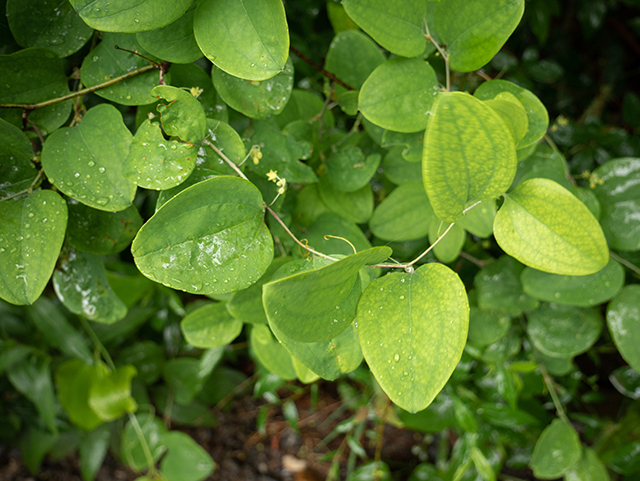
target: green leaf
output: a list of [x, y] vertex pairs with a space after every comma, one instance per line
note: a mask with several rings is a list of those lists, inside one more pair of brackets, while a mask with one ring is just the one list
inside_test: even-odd
[[19, 440], [19, 448], [25, 465], [32, 475], [37, 475], [44, 457], [55, 445], [59, 438], [57, 434], [55, 435], [37, 429], [30, 426]]
[[57, 410], [48, 359], [32, 357], [31, 359], [14, 364], [7, 369], [7, 376], [12, 385], [23, 394], [35, 405], [37, 410], [45, 424], [53, 434], [59, 434], [55, 420]]
[[2, 180], [0, 183], [0, 198], [11, 196], [21, 191], [28, 189], [37, 176], [37, 170], [31, 160], [34, 154], [32, 144], [23, 132], [13, 125], [1, 119], [0, 120], [0, 177]]
[[371, 244], [360, 228], [355, 224], [332, 212], [326, 212], [319, 215], [310, 228], [306, 232], [305, 236], [310, 246], [322, 253], [329, 254], [334, 254], [349, 255], [353, 253], [353, 248], [344, 239], [350, 242], [357, 251], [362, 251], [371, 248]]
[[505, 43], [520, 22], [524, 11], [524, 0], [485, 0], [470, 2], [463, 0], [448, 0], [448, 1], [436, 3], [434, 21], [436, 29], [441, 39], [447, 46], [449, 53], [449, 61], [452, 69], [462, 72], [469, 72], [480, 68], [489, 62]]
[[294, 68], [289, 58], [280, 73], [265, 80], [259, 81], [250, 81], [235, 76], [213, 66], [211, 73], [213, 84], [223, 100], [232, 108], [254, 119], [264, 119], [273, 115], [278, 115], [286, 106], [292, 91]]
[[106, 32], [138, 32], [157, 29], [173, 22], [182, 16], [190, 6], [192, 0], [122, 0], [115, 2], [108, 0], [70, 0], [71, 4], [77, 10], [84, 22], [93, 28]]
[[456, 222], [456, 225], [463, 228], [470, 233], [475, 236], [482, 238], [490, 237], [493, 233], [493, 224], [496, 213], [496, 208], [495, 201], [490, 200], [488, 201], [483, 201], [465, 214]]
[[280, 257], [274, 259], [272, 263], [259, 280], [247, 288], [233, 293], [226, 304], [226, 308], [233, 317], [245, 323], [258, 324], [267, 324], [268, 322], [262, 301], [262, 286], [271, 279], [272, 275], [284, 264], [291, 261], [291, 257]]
[[540, 145], [533, 154], [519, 162], [517, 172], [512, 185], [513, 189], [524, 181], [534, 178], [544, 178], [552, 180], [568, 190], [572, 190], [573, 186], [569, 181], [567, 177], [568, 171], [567, 163], [563, 155], [559, 152], [549, 149], [545, 150]]
[[290, 339], [272, 323], [272, 331], [281, 344], [293, 356], [294, 362], [297, 360], [317, 375], [325, 379], [334, 380], [341, 376], [354, 370], [361, 364], [363, 358], [356, 331], [352, 323], [341, 333], [329, 341], [315, 342], [301, 342]]
[[537, 441], [529, 464], [533, 471], [535, 476], [542, 479], [554, 479], [562, 476], [574, 467], [579, 461], [582, 455], [582, 447], [577, 433], [570, 425], [560, 419], [555, 419], [550, 425], [546, 427]]
[[315, 92], [297, 89], [292, 89], [290, 98], [285, 107], [275, 118], [280, 128], [284, 128], [288, 124], [297, 120], [301, 120], [306, 121], [312, 124], [318, 121], [318, 115], [325, 110], [322, 117], [323, 127], [330, 131], [335, 125], [335, 119], [332, 111], [325, 108], [323, 100]]
[[606, 237], [612, 248], [622, 250], [640, 250], [640, 158], [620, 158], [607, 162], [593, 171], [593, 176], [602, 180], [604, 184], [596, 186], [595, 191], [602, 206], [601, 224]]
[[421, 162], [422, 160], [424, 143], [424, 132], [419, 132], [408, 134], [387, 130], [382, 133], [381, 146], [384, 148], [388, 148], [396, 146], [403, 146], [402, 157], [409, 162]]
[[162, 127], [165, 133], [170, 136], [175, 136], [188, 143], [195, 144], [200, 144], [205, 135], [206, 125], [206, 118], [202, 107], [192, 93], [179, 88], [165, 85], [160, 85], [153, 88], [151, 94], [168, 102], [166, 105], [159, 104], [156, 111], [160, 112]]
[[426, 11], [426, 0], [412, 0], [395, 4], [382, 0], [344, 0], [343, 5], [348, 15], [376, 41], [383, 47], [393, 53], [405, 57], [416, 57], [424, 52], [426, 45], [423, 29], [423, 24]]
[[528, 266], [551, 273], [566, 275], [587, 275], [597, 272], [608, 263], [609, 255], [607, 244], [603, 233], [597, 221], [585, 205], [564, 188], [549, 179], [531, 179], [522, 183], [509, 194], [505, 196], [505, 202], [497, 214], [494, 223], [494, 235], [500, 247], [506, 252]]
[[584, 447], [582, 459], [563, 476], [566, 481], [609, 481], [610, 478], [606, 468], [593, 449]]
[[603, 325], [602, 319], [598, 312], [592, 309], [550, 304], [542, 307], [530, 313], [528, 317], [527, 332], [534, 346], [544, 354], [551, 357], [567, 358], [576, 356], [588, 350], [599, 339]]
[[107, 453], [111, 432], [108, 425], [105, 426], [83, 435], [79, 450], [79, 454], [80, 468], [83, 480], [88, 481], [94, 481]]
[[[210, 77], [204, 69], [194, 63], [192, 64], [174, 64], [171, 68], [171, 73], [170, 84], [177, 87], [184, 87], [191, 91], [195, 87], [203, 90], [197, 98], [200, 102], [205, 112], [206, 117], [210, 120], [219, 120], [224, 122], [228, 122], [228, 110], [227, 106], [222, 100], [213, 85]], [[138, 108], [138, 114], [143, 109]]]
[[[628, 442], [607, 455], [607, 463], [615, 472], [627, 475], [637, 474], [640, 470], [640, 441], [634, 441], [632, 442]], [[628, 477], [626, 475], [623, 479]]]
[[344, 192], [353, 192], [366, 186], [374, 175], [381, 161], [381, 155], [376, 153], [366, 156], [359, 147], [352, 146], [341, 150], [330, 158], [327, 163], [327, 172], [328, 178], [335, 189]]
[[[466, 239], [466, 233], [464, 229], [454, 224], [447, 234], [435, 245], [433, 252], [437, 259], [444, 263], [449, 263], [457, 259], [459, 254]], [[431, 221], [429, 229], [429, 242], [433, 244], [445, 233], [450, 224], [445, 223], [439, 219], [434, 217]]]
[[[359, 96], [359, 108], [367, 119], [377, 125], [393, 131], [410, 133], [424, 130], [431, 114], [431, 108], [440, 88], [433, 68], [426, 62], [418, 58], [407, 59], [403, 58], [394, 58], [383, 63], [375, 69], [362, 86]], [[388, 4], [388, 8], [396, 9], [397, 5]]]
[[251, 183], [236, 177], [219, 176], [201, 182], [183, 191], [164, 204], [148, 222], [141, 228], [132, 244], [132, 252], [136, 265], [143, 274], [153, 280], [173, 288], [200, 294], [224, 294], [245, 288], [258, 280], [270, 265], [273, 258], [273, 240], [263, 221], [264, 205], [260, 193]]
[[231, 0], [204, 0], [198, 4], [194, 21], [194, 31], [197, 42], [203, 53], [219, 68], [236, 77], [257, 81], [269, 79], [284, 69], [289, 53], [289, 34], [282, 0], [265, 0], [258, 2], [238, 2]]
[[471, 447], [471, 457], [474, 463], [476, 469], [484, 481], [496, 481], [496, 476], [494, 470], [492, 466], [487, 459], [480, 449], [475, 446]]
[[277, 124], [273, 119], [253, 121], [254, 132], [249, 141], [249, 145], [258, 145], [261, 149], [262, 157], [257, 164], [253, 161], [249, 165], [249, 169], [265, 178], [270, 170], [276, 171], [281, 178], [285, 178], [288, 183], [300, 183], [304, 184], [315, 183], [318, 179], [312, 168], [297, 159], [308, 158], [310, 145], [306, 142], [299, 142], [292, 137], [282, 133]]
[[367, 222], [372, 215], [374, 202], [373, 197], [373, 192], [369, 183], [360, 189], [353, 192], [343, 192], [335, 188], [332, 184], [328, 175], [320, 177], [319, 190], [319, 194], [322, 201], [331, 211], [337, 213], [346, 219], [357, 224], [362, 224]]
[[527, 267], [522, 274], [521, 279], [524, 291], [530, 296], [544, 301], [558, 304], [585, 307], [592, 307], [603, 303], [614, 297], [624, 285], [625, 277], [624, 268], [616, 261], [610, 258], [608, 264], [598, 272], [585, 276], [564, 276], [543, 272]]
[[160, 469], [163, 477], [168, 481], [200, 481], [206, 478], [214, 471], [216, 464], [207, 452], [187, 434], [177, 431], [171, 431], [163, 435], [162, 441], [168, 450], [168, 452], [161, 462]]
[[137, 40], [143, 48], [153, 55], [161, 59], [172, 63], [183, 64], [189, 64], [201, 58], [203, 54], [198, 46], [194, 35], [193, 28], [194, 18], [197, 2], [193, 2], [185, 13], [177, 18], [174, 22], [163, 27], [148, 31], [138, 33], [136, 36]]
[[624, 359], [636, 372], [640, 373], [640, 350], [637, 349], [640, 342], [640, 286], [636, 284], [625, 286], [621, 291], [608, 305], [606, 317], [608, 327], [616, 346]]
[[78, 359], [74, 359], [64, 363], [58, 367], [55, 373], [55, 381], [61, 406], [67, 413], [72, 423], [84, 430], [91, 431], [104, 422], [88, 404], [90, 390], [97, 370], [97, 366], [91, 366]]
[[432, 206], [437, 217], [444, 221], [454, 222], [461, 216], [464, 209], [479, 200], [492, 200], [507, 191], [515, 175], [517, 162], [513, 138], [503, 121], [492, 109], [468, 94], [461, 92], [444, 92], [437, 97], [432, 109], [433, 115], [428, 124], [425, 134], [423, 161], [423, 181]]
[[485, 100], [485, 104], [494, 110], [506, 124], [510, 131], [516, 145], [523, 139], [528, 130], [528, 118], [524, 107], [515, 95], [509, 92], [502, 92], [493, 99], [489, 100]]
[[105, 269], [101, 258], [95, 255], [70, 249], [62, 260], [58, 270], [54, 273], [53, 280], [54, 288], [59, 299], [71, 312], [85, 317], [89, 320], [106, 324], [111, 324], [125, 317], [128, 309], [112, 290], [108, 282]]
[[432, 263], [422, 266], [412, 273], [390, 273], [372, 282], [364, 292], [358, 306], [358, 333], [364, 356], [379, 384], [395, 404], [410, 412], [416, 412], [426, 408], [446, 383], [461, 357], [467, 336], [469, 308], [464, 286], [456, 274], [444, 265]]
[[[37, 103], [63, 96], [70, 93], [63, 61], [49, 49], [34, 47], [18, 51], [10, 55], [0, 55], [0, 103]], [[54, 131], [66, 122], [71, 112], [72, 104], [70, 100], [59, 103], [35, 110], [29, 116], [29, 120], [34, 123], [43, 136]], [[22, 122], [20, 110], [9, 110], [1, 109], [0, 116], [10, 122], [20, 126]]]
[[59, 129], [49, 136], [43, 147], [42, 158], [43, 167], [48, 178], [60, 191], [84, 204], [99, 210], [114, 212], [124, 210], [132, 204], [137, 187], [122, 175], [123, 162], [128, 153], [132, 138], [131, 134], [124, 124], [120, 112], [110, 104], [101, 104], [89, 110], [77, 127]]
[[615, 370], [610, 374], [609, 379], [610, 381], [617, 390], [625, 396], [635, 400], [640, 399], [640, 373], [637, 372], [632, 368], [628, 366], [624, 366]]
[[261, 364], [268, 370], [283, 379], [288, 380], [296, 379], [296, 373], [292, 363], [292, 358], [288, 352], [273, 336], [269, 327], [262, 324], [257, 324], [252, 327], [249, 340], [251, 349]]
[[143, 188], [159, 190], [169, 189], [182, 183], [192, 172], [195, 166], [198, 149], [195, 145], [174, 140], [165, 140], [159, 123], [147, 119], [138, 129], [130, 147], [129, 153], [122, 166], [122, 173], [129, 181]]
[[[131, 421], [129, 421], [125, 427], [120, 442], [120, 459], [134, 471], [138, 472], [148, 468], [148, 462], [145, 454], [145, 450]], [[155, 463], [166, 450], [166, 448], [163, 443], [163, 439], [167, 429], [161, 419], [155, 417], [150, 413], [146, 413], [135, 416], [136, 422], [141, 429], [149, 452]]]
[[69, 212], [68, 229], [69, 243], [78, 250], [98, 255], [106, 255], [119, 253], [129, 246], [143, 222], [142, 218], [133, 204], [124, 210], [117, 212], [107, 212], [89, 207], [70, 198], [67, 203]]
[[357, 304], [361, 293], [359, 270], [366, 265], [381, 262], [391, 255], [391, 249], [387, 247], [376, 247], [349, 256], [323, 267], [293, 274], [270, 282], [263, 286], [263, 301], [269, 323], [285, 336], [295, 341], [308, 342], [329, 341], [345, 330], [355, 317]]
[[[133, 70], [149, 65], [149, 61], [137, 55], [121, 50], [116, 50], [116, 46], [140, 53], [147, 57], [151, 56], [138, 43], [134, 34], [118, 33], [104, 33], [101, 43], [85, 57], [81, 67], [81, 81], [87, 87], [91, 87], [128, 73]], [[123, 105], [144, 105], [153, 103], [158, 99], [151, 95], [151, 90], [158, 85], [160, 72], [154, 69], [137, 75], [96, 91], [96, 95]]]
[[77, 13], [67, 1], [59, 0], [8, 0], [6, 9], [9, 26], [15, 40], [23, 47], [42, 47], [51, 50], [61, 57], [66, 57], [76, 52], [90, 39], [93, 33], [92, 28], [85, 24]]
[[135, 367], [139, 377], [145, 384], [150, 385], [154, 383], [159, 377], [165, 360], [163, 348], [154, 342], [148, 340], [135, 343], [119, 351], [118, 364], [121, 365], [131, 364]]
[[514, 259], [508, 256], [501, 256], [498, 260], [483, 268], [476, 274], [474, 282], [477, 292], [478, 307], [482, 310], [491, 311], [517, 316], [524, 311], [532, 310], [538, 307], [539, 303], [524, 293], [520, 280], [524, 267]]
[[198, 348], [207, 348], [225, 346], [235, 339], [240, 333], [242, 329], [242, 321], [234, 318], [227, 310], [225, 303], [214, 303], [203, 306], [188, 314], [181, 322], [181, 329], [188, 343]]
[[45, 297], [40, 297], [33, 305], [28, 308], [27, 313], [29, 317], [46, 340], [52, 345], [68, 356], [75, 357], [87, 363], [91, 363], [93, 358], [87, 343], [81, 335], [69, 322], [58, 308], [54, 302]]
[[511, 318], [507, 315], [483, 311], [474, 306], [470, 306], [470, 317], [468, 337], [468, 342], [474, 346], [483, 347], [493, 344], [504, 338], [507, 334], [511, 325]]
[[540, 100], [530, 91], [511, 82], [503, 80], [494, 80], [482, 83], [474, 92], [474, 96], [482, 100], [489, 100], [494, 98], [504, 92], [511, 93], [521, 102], [525, 109], [528, 119], [528, 125], [527, 132], [518, 144], [518, 148], [522, 149], [533, 144], [542, 138], [546, 132], [549, 121], [547, 110]]
[[47, 284], [55, 266], [64, 238], [67, 222], [67, 207], [61, 196], [53, 191], [37, 191], [22, 200], [8, 200], [0, 203], [0, 277], [0, 298], [14, 304], [31, 304], [40, 296]]
[[197, 359], [184, 357], [168, 360], [163, 367], [163, 377], [169, 389], [171, 389], [177, 403], [187, 405], [191, 403], [195, 397], [202, 389], [204, 382], [210, 371], [209, 369], [203, 369], [202, 362]]
[[421, 165], [416, 162], [409, 162], [403, 158], [402, 153], [404, 148], [400, 146], [393, 146], [384, 157], [382, 163], [382, 168], [387, 179], [393, 183], [399, 185], [414, 182], [421, 177]]
[[105, 421], [112, 421], [118, 419], [126, 413], [130, 413], [135, 412], [137, 405], [135, 401], [131, 396], [131, 378], [137, 374], [135, 367], [129, 365], [116, 368], [113, 372], [109, 372], [103, 363], [96, 364], [91, 387], [89, 391], [88, 404], [101, 419]]

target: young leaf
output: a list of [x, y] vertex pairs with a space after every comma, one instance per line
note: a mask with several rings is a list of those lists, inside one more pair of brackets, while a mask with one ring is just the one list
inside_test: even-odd
[[171, 431], [163, 435], [162, 441], [168, 450], [168, 452], [161, 462], [160, 469], [163, 477], [168, 481], [200, 481], [206, 478], [214, 471], [216, 464], [206, 450], [197, 443], [187, 434], [177, 431]]
[[461, 92], [445, 92], [437, 97], [432, 109], [433, 115], [426, 127], [423, 156], [423, 179], [426, 191], [436, 216], [444, 221], [454, 222], [461, 216], [464, 209], [477, 201], [493, 199], [507, 191], [515, 175], [517, 163], [513, 138], [503, 121], [492, 109], [468, 94]]
[[223, 346], [227, 345], [239, 335], [242, 329], [242, 321], [236, 319], [230, 315], [224, 303], [214, 303], [203, 306], [188, 314], [181, 322], [181, 329], [188, 343], [198, 348], [209, 348]]
[[577, 433], [571, 426], [561, 419], [555, 419], [551, 424], [547, 426], [536, 443], [529, 465], [532, 469], [536, 477], [543, 479], [552, 479], [559, 478], [573, 468], [579, 461], [582, 455], [582, 447]]
[[372, 282], [364, 292], [358, 306], [358, 333], [364, 356], [379, 384], [395, 404], [410, 412], [420, 411], [428, 406], [447, 381], [461, 357], [467, 336], [469, 308], [464, 286], [456, 274], [448, 268], [440, 264], [426, 264], [412, 273], [390, 273]]
[[269, 282], [263, 286], [263, 301], [269, 323], [290, 339], [303, 342], [329, 341], [345, 330], [355, 317], [357, 304], [361, 294], [361, 289], [358, 271], [367, 264], [374, 264], [389, 258], [392, 249], [385, 247], [376, 247], [347, 257], [323, 267], [295, 274]]
[[448, 48], [451, 68], [461, 72], [469, 72], [480, 68], [487, 64], [501, 48], [520, 22], [524, 11], [524, 0], [483, 0], [471, 2], [464, 0], [450, 0], [436, 3], [434, 21], [437, 32]]
[[526, 265], [547, 272], [565, 275], [587, 275], [597, 272], [608, 263], [609, 255], [607, 244], [601, 228], [587, 207], [568, 191], [553, 181], [546, 179], [531, 179], [522, 183], [509, 194], [505, 196], [505, 202], [497, 214], [494, 223], [494, 234], [497, 242], [503, 250]]
[[23, 199], [0, 202], [0, 271], [0, 298], [14, 304], [31, 304], [40, 296], [47, 284], [55, 266], [64, 238], [67, 222], [67, 207], [61, 196], [53, 191], [37, 191]]
[[624, 285], [625, 277], [624, 267], [610, 257], [608, 264], [598, 272], [585, 276], [563, 276], [540, 271], [532, 268], [526, 268], [521, 275], [521, 280], [524, 291], [530, 296], [543, 301], [564, 305], [569, 305], [583, 307], [592, 307], [603, 303], [614, 297]]
[[94, 412], [104, 421], [112, 421], [121, 417], [126, 413], [135, 412], [137, 405], [135, 401], [131, 396], [131, 378], [137, 374], [136, 369], [132, 366], [122, 366], [111, 372], [101, 363], [97, 363], [94, 367], [91, 386], [89, 390], [88, 403]]
[[95, 372], [95, 368], [78, 359], [74, 359], [64, 363], [58, 367], [55, 373], [55, 381], [57, 388], [59, 401], [62, 407], [67, 413], [72, 423], [85, 430], [89, 431], [94, 429], [104, 422], [88, 404], [89, 394]]
[[259, 279], [271, 263], [273, 256], [273, 240], [263, 221], [264, 205], [260, 193], [251, 183], [236, 177], [219, 176], [201, 182], [183, 191], [164, 204], [148, 222], [141, 228], [132, 244], [132, 253], [137, 266], [143, 274], [153, 280], [173, 288], [200, 294], [221, 294], [231, 292], [247, 287]]
[[114, 212], [124, 210], [132, 204], [137, 187], [122, 175], [123, 162], [127, 155], [133, 136], [124, 124], [120, 112], [110, 104], [101, 104], [89, 110], [77, 127], [59, 129], [48, 137], [43, 147], [42, 162], [47, 177], [60, 191], [84, 204], [99, 210]]
[[376, 68], [363, 84], [359, 94], [359, 107], [365, 117], [375, 124], [387, 129], [399, 132], [411, 133], [424, 130], [431, 114], [431, 108], [439, 89], [435, 71], [426, 61], [416, 58], [411, 59], [399, 58], [393, 58], [385, 62]]
[[169, 24], [183, 15], [191, 4], [191, 0], [128, 0], [115, 2], [108, 0], [70, 0], [73, 6], [88, 25], [95, 29], [107, 32], [138, 32], [157, 29]]
[[423, 33], [423, 23], [426, 12], [426, 0], [413, 0], [396, 3], [389, 2], [385, 0], [344, 0], [343, 5], [349, 17], [355, 21], [358, 25], [383, 47], [393, 53], [403, 57], [415, 57], [420, 55], [424, 52], [426, 45], [426, 40]]
[[615, 344], [622, 356], [635, 371], [640, 373], [640, 351], [638, 348], [640, 341], [640, 286], [635, 284], [625, 286], [622, 291], [608, 304], [606, 318], [608, 327]]
[[219, 68], [236, 77], [257, 81], [265, 80], [275, 76], [285, 67], [289, 52], [289, 34], [282, 0], [266, 0], [259, 2], [238, 2], [231, 0], [204, 0], [198, 4], [194, 21], [194, 33], [198, 44], [203, 53]]

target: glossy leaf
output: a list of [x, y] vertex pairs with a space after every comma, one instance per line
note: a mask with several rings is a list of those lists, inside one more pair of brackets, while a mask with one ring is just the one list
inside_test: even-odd
[[632, 368], [628, 366], [624, 366], [613, 371], [609, 377], [609, 380], [616, 389], [625, 396], [635, 400], [640, 399], [640, 374]]
[[[359, 108], [367, 119], [377, 125], [393, 131], [410, 133], [424, 130], [431, 115], [431, 108], [439, 89], [435, 71], [427, 62], [417, 58], [410, 59], [394, 58], [383, 63], [375, 69], [362, 86], [359, 96]], [[388, 5], [396, 11], [397, 6]]]
[[108, 282], [102, 259], [94, 255], [70, 249], [63, 258], [58, 269], [54, 274], [53, 281], [54, 288], [59, 299], [71, 312], [85, 317], [89, 320], [106, 324], [111, 324], [125, 317], [128, 309], [112, 290]]
[[265, 0], [258, 2], [236, 2], [232, 0], [203, 0], [197, 7], [194, 22], [194, 31], [197, 42], [203, 53], [219, 68], [236, 77], [258, 81], [272, 78], [284, 69], [289, 53], [289, 34], [282, 0]]
[[[48, 49], [35, 47], [18, 51], [10, 55], [0, 55], [0, 103], [38, 103], [65, 95], [70, 93], [63, 62], [58, 56]], [[43, 135], [54, 131], [66, 122], [71, 112], [71, 99], [33, 111], [29, 116], [29, 120], [37, 126]], [[0, 117], [19, 126], [22, 122], [20, 110], [10, 110], [0, 109]]]
[[583, 450], [583, 455], [581, 460], [571, 469], [565, 473], [564, 479], [567, 481], [609, 481], [610, 477], [605, 466], [593, 449], [584, 447]]
[[560, 419], [555, 419], [542, 433], [535, 446], [529, 465], [533, 470], [535, 476], [542, 479], [554, 479], [563, 475], [573, 468], [579, 461], [582, 455], [582, 447], [577, 433], [570, 425]]
[[528, 317], [527, 332], [534, 346], [544, 354], [548, 356], [561, 358], [572, 357], [587, 351], [597, 340], [600, 336], [603, 325], [602, 319], [597, 311], [591, 309], [548, 304], [530, 313]]
[[187, 434], [177, 431], [173, 431], [164, 434], [162, 440], [168, 451], [167, 455], [161, 460], [160, 469], [163, 477], [168, 481], [200, 481], [206, 478], [214, 471], [216, 464], [206, 450], [197, 443]]
[[610, 258], [608, 264], [601, 270], [593, 274], [585, 276], [563, 276], [544, 272], [530, 268], [526, 268], [521, 276], [522, 285], [525, 292], [530, 296], [543, 301], [564, 305], [570, 305], [584, 307], [592, 307], [603, 303], [614, 297], [624, 285], [625, 277], [624, 268], [616, 261]]
[[640, 286], [636, 285], [627, 285], [621, 291], [608, 305], [606, 317], [608, 327], [616, 346], [624, 359], [636, 372], [640, 373], [640, 351], [637, 349], [640, 342]]
[[153, 88], [151, 94], [166, 101], [166, 105], [162, 103], [157, 106], [164, 132], [170, 136], [175, 136], [188, 143], [195, 144], [200, 144], [205, 135], [206, 125], [206, 118], [202, 107], [195, 97], [192, 93], [179, 88], [165, 85], [160, 85]]
[[261, 364], [268, 370], [283, 379], [288, 380], [296, 379], [296, 373], [292, 363], [291, 355], [287, 351], [273, 336], [269, 327], [261, 324], [257, 324], [252, 327], [250, 335], [250, 345], [251, 349]]
[[494, 220], [494, 234], [497, 242], [503, 250], [528, 266], [551, 273], [566, 275], [587, 275], [597, 272], [607, 264], [609, 257], [607, 243], [598, 222], [584, 205], [568, 191], [553, 181], [546, 179], [531, 179], [521, 184], [509, 194], [505, 196], [505, 201]]
[[366, 223], [372, 215], [373, 209], [373, 192], [369, 183], [360, 189], [353, 192], [343, 192], [334, 188], [330, 181], [329, 177], [325, 175], [320, 179], [319, 188], [320, 197], [323, 203], [332, 211], [340, 215], [351, 222], [358, 224]]
[[264, 119], [273, 115], [278, 115], [286, 106], [293, 88], [293, 66], [290, 58], [278, 74], [262, 81], [251, 81], [239, 78], [213, 65], [211, 73], [213, 84], [223, 100], [232, 108], [254, 119]]
[[119, 253], [129, 246], [135, 235], [142, 225], [143, 221], [135, 206], [132, 205], [126, 209], [118, 212], [107, 212], [89, 207], [70, 198], [67, 202], [69, 211], [68, 230], [69, 242], [76, 249], [98, 255], [106, 255]]
[[72, 422], [83, 430], [91, 431], [104, 422], [96, 413], [88, 403], [90, 390], [98, 366], [91, 366], [78, 359], [74, 359], [66, 362], [59, 366], [55, 373], [55, 379], [59, 400], [62, 407], [66, 412]]
[[319, 342], [301, 342], [292, 340], [286, 336], [273, 324], [272, 329], [273, 333], [293, 358], [309, 368], [312, 372], [325, 379], [334, 380], [341, 376], [354, 370], [361, 364], [363, 358], [356, 331], [352, 324], [347, 329], [331, 340]]
[[67, 207], [60, 195], [51, 190], [35, 192], [28, 197], [20, 200], [8, 200], [0, 203], [0, 278], [0, 297], [13, 304], [31, 304], [39, 297], [47, 284], [55, 266], [64, 238], [67, 221]]
[[115, 2], [107, 0], [70, 0], [73, 6], [88, 25], [95, 29], [107, 32], [138, 32], [157, 29], [171, 23], [183, 15], [191, 4], [191, 0], [127, 0]]
[[540, 100], [530, 91], [520, 86], [508, 81], [502, 80], [494, 80], [482, 83], [474, 92], [474, 96], [482, 100], [489, 100], [494, 98], [504, 92], [511, 93], [521, 102], [525, 109], [528, 119], [528, 125], [527, 132], [523, 138], [518, 142], [518, 148], [522, 149], [533, 144], [542, 138], [547, 130], [549, 120], [547, 110]]
[[137, 266], [143, 274], [153, 280], [173, 288], [200, 294], [219, 294], [233, 292], [251, 285], [260, 278], [272, 261], [273, 255], [273, 242], [269, 232], [263, 222], [264, 204], [259, 191], [247, 181], [235, 177], [219, 176], [201, 182], [183, 191], [164, 204], [148, 222], [141, 228], [132, 244], [132, 253]]
[[77, 127], [59, 129], [48, 137], [43, 148], [42, 161], [45, 172], [48, 178], [60, 191], [84, 204], [96, 209], [110, 212], [123, 210], [131, 205], [136, 191], [136, 186], [124, 177], [122, 173], [123, 162], [127, 155], [133, 137], [124, 124], [120, 113], [113, 105], [101, 104], [89, 110]]
[[[116, 50], [116, 46], [132, 51], [136, 51], [145, 56], [150, 56], [138, 43], [134, 34], [118, 33], [104, 33], [101, 43], [85, 57], [81, 67], [81, 79], [84, 86], [91, 87], [103, 83], [111, 79], [128, 73], [133, 70], [149, 65], [149, 61], [137, 55], [121, 50]], [[154, 70], [143, 73], [96, 91], [96, 95], [117, 103], [125, 105], [144, 105], [154, 103], [157, 99], [149, 93], [159, 82], [159, 71]]]
[[360, 281], [358, 271], [366, 265], [384, 261], [392, 253], [388, 247], [377, 247], [348, 256], [327, 266], [295, 274], [269, 282], [263, 286], [263, 301], [269, 323], [290, 339], [303, 342], [329, 341], [345, 330], [355, 317], [357, 304], [361, 293]]
[[604, 184], [596, 186], [595, 192], [602, 205], [601, 225], [611, 247], [615, 249], [626, 250], [640, 250], [640, 158], [619, 158], [606, 163], [594, 170], [593, 175], [602, 180]]
[[201, 307], [190, 313], [181, 321], [181, 329], [188, 343], [199, 348], [209, 348], [227, 345], [239, 335], [242, 329], [242, 321], [235, 318], [228, 312], [225, 303], [215, 303]]
[[353, 192], [362, 188], [367, 185], [375, 173], [381, 161], [381, 155], [376, 153], [366, 156], [360, 148], [352, 146], [338, 152], [330, 158], [327, 164], [327, 175], [333, 187], [338, 190], [344, 192]]
[[144, 32], [138, 33], [136, 37], [141, 46], [151, 54], [168, 62], [180, 64], [189, 64], [201, 58], [203, 55], [196, 41], [193, 30], [194, 16], [197, 2], [193, 2], [185, 13], [177, 18], [175, 21], [163, 27]]
[[425, 51], [426, 43], [423, 32], [423, 25], [426, 7], [426, 0], [413, 0], [396, 4], [381, 0], [344, 0], [343, 5], [345, 10], [349, 17], [355, 21], [358, 25], [383, 47], [393, 53], [405, 57], [415, 57], [420, 55]]
[[449, 51], [449, 61], [452, 69], [463, 72], [469, 72], [480, 68], [487, 64], [501, 48], [520, 22], [524, 11], [524, 0], [486, 0], [471, 2], [464, 0], [451, 0], [444, 2], [436, 3], [434, 22], [439, 36], [447, 46]]
[[34, 154], [32, 144], [23, 132], [12, 124], [0, 119], [0, 177], [2, 180], [0, 183], [0, 198], [14, 195], [29, 188], [37, 175], [37, 170], [31, 160]]
[[395, 404], [410, 412], [420, 411], [428, 406], [447, 381], [461, 357], [467, 336], [469, 308], [464, 286], [456, 274], [442, 264], [427, 264], [410, 273], [390, 273], [372, 282], [364, 292], [358, 306], [358, 333], [364, 357], [379, 384]]
[[147, 119], [138, 129], [130, 147], [129, 153], [122, 166], [122, 173], [129, 181], [143, 188], [158, 190], [170, 189], [182, 183], [191, 173], [196, 165], [197, 147], [191, 144], [172, 140], [165, 140], [159, 123]]
[[93, 33], [92, 28], [85, 24], [70, 4], [66, 1], [54, 0], [9, 0], [7, 4], [7, 19], [14, 38], [22, 47], [42, 47], [51, 50], [61, 57], [66, 57], [78, 51], [91, 37]]
[[88, 404], [99, 417], [105, 421], [112, 421], [119, 418], [125, 414], [130, 413], [135, 411], [137, 407], [135, 400], [131, 397], [131, 380], [136, 374], [136, 369], [132, 366], [123, 366], [117, 368], [110, 373], [102, 363], [96, 365], [93, 381], [89, 391]]
[[423, 159], [423, 181], [432, 206], [437, 217], [444, 221], [454, 222], [461, 216], [464, 209], [479, 200], [491, 200], [506, 192], [515, 175], [517, 162], [513, 138], [503, 121], [492, 109], [468, 94], [460, 92], [441, 93], [437, 98], [432, 109], [433, 115], [428, 124], [425, 135]]

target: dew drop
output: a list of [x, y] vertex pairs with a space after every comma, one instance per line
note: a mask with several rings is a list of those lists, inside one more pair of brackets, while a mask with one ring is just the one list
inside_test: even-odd
[[103, 167], [99, 167], [99, 169], [98, 169], [100, 173], [104, 173], [105, 172], [105, 168]]
[[398, 354], [395, 354], [394, 359], [394, 361], [398, 362], [400, 358]]
[[93, 161], [89, 161], [88, 164], [88, 166], [93, 167], [95, 164], [95, 162]]

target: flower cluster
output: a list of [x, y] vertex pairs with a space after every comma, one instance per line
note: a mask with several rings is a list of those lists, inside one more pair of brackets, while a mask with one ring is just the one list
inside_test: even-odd
[[278, 194], [279, 195], [280, 195], [284, 194], [286, 185], [286, 179], [282, 178], [277, 175], [277, 171], [270, 170], [267, 174], [268, 181], [275, 182], [278, 187], [279, 187]]

